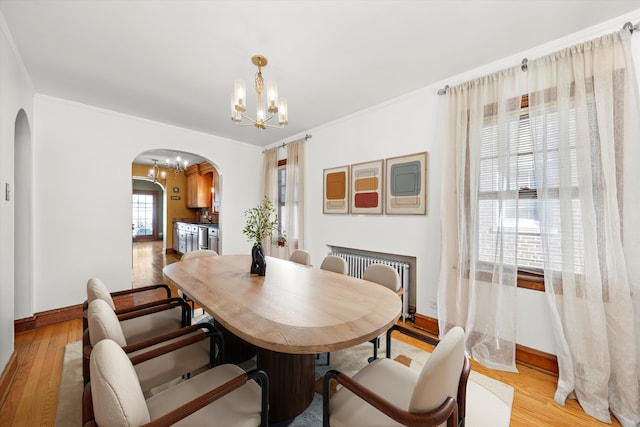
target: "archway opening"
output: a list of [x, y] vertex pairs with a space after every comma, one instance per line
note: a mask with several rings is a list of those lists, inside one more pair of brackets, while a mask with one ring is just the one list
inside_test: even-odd
[[30, 125], [25, 111], [21, 108], [16, 117], [14, 139], [15, 148], [14, 155], [15, 172], [14, 203], [14, 219], [15, 223], [14, 248], [14, 319], [21, 319], [33, 316], [35, 303], [34, 298], [32, 270], [33, 250], [33, 183], [32, 139]]
[[[154, 269], [149, 267], [158, 261], [158, 257], [172, 257], [176, 260], [189, 249], [194, 250], [199, 244], [188, 245], [181, 241], [187, 237], [180, 233], [177, 224], [187, 223], [194, 225], [215, 227], [219, 226], [220, 196], [220, 171], [213, 162], [197, 154], [169, 149], [154, 149], [139, 154], [132, 162], [132, 243], [133, 247], [132, 274], [134, 287], [141, 286], [162, 281], [162, 276], [154, 276]], [[194, 242], [198, 242], [199, 227], [194, 227]], [[216, 234], [217, 251], [220, 251], [219, 235]]]

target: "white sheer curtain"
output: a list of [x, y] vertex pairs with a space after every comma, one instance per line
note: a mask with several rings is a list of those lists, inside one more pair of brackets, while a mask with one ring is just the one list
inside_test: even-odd
[[[277, 175], [278, 167], [277, 165], [278, 159], [277, 160], [278, 148], [273, 148], [265, 151], [263, 155], [263, 183], [264, 181], [263, 197], [266, 197], [270, 199], [275, 207], [278, 201], [278, 179]], [[263, 242], [263, 251], [265, 255], [272, 255], [272, 242]]]
[[488, 367], [515, 372], [516, 314], [516, 288], [517, 284], [516, 241], [513, 236], [517, 233], [518, 223], [514, 214], [518, 204], [517, 169], [513, 163], [519, 140], [519, 115], [520, 99], [525, 90], [525, 77], [519, 69], [514, 68], [454, 87], [448, 96], [449, 107], [446, 128], [448, 133], [445, 144], [441, 214], [442, 222], [442, 253], [438, 300], [439, 333], [444, 334], [454, 325], [463, 326], [466, 334], [466, 351], [477, 361]]
[[555, 400], [562, 405], [567, 397], [576, 397], [587, 413], [604, 422], [610, 422], [610, 410], [624, 426], [640, 426], [640, 228], [639, 214], [640, 202], [640, 164], [638, 128], [637, 78], [634, 74], [630, 52], [630, 32], [624, 30], [530, 62], [528, 74], [529, 104], [538, 196], [540, 231], [543, 238], [545, 286], [553, 317], [560, 372]]
[[291, 251], [305, 248], [304, 233], [304, 149], [305, 139], [289, 142], [286, 147], [287, 153], [286, 176], [286, 196], [285, 207], [287, 211], [287, 215], [285, 227], [287, 240], [287, 259]]

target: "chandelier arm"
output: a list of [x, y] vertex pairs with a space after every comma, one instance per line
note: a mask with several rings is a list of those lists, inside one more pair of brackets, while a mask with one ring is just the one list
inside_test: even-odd
[[250, 118], [243, 114], [241, 114], [241, 117], [251, 122], [253, 123], [251, 124], [255, 124], [256, 122], [256, 120]]
[[284, 128], [284, 125], [276, 125], [266, 124], [265, 122], [264, 126], [270, 128], [278, 128], [276, 129]]

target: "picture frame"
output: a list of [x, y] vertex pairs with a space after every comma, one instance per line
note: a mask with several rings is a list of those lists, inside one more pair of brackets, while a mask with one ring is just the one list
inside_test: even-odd
[[428, 152], [420, 152], [414, 154], [390, 158], [385, 159], [385, 198], [384, 202], [385, 210], [385, 214], [394, 215], [426, 215], [427, 211], [427, 168]]
[[343, 166], [323, 170], [323, 214], [349, 214], [349, 193], [350, 171], [349, 165]]
[[383, 205], [384, 163], [384, 159], [355, 164], [351, 164], [350, 203], [350, 210], [351, 214], [376, 214], [381, 215], [383, 212]]
[[173, 189], [172, 189], [174, 193], [178, 193], [179, 191], [179, 187], [173, 187]]

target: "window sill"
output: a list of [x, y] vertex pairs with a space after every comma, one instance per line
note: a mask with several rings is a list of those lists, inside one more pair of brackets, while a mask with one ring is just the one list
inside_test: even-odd
[[535, 275], [529, 274], [522, 274], [522, 273], [518, 275], [517, 286], [519, 288], [521, 288], [545, 292], [544, 277], [542, 276]]

